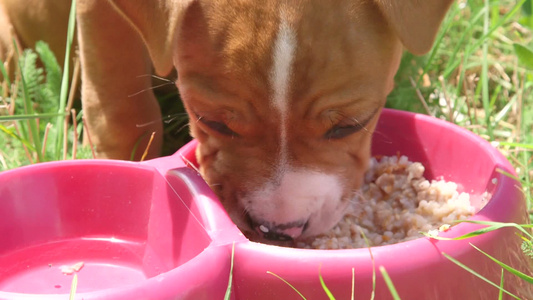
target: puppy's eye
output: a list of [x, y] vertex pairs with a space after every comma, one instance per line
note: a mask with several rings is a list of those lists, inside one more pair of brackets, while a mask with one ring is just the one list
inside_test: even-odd
[[324, 136], [327, 139], [341, 139], [361, 130], [364, 126], [361, 124], [338, 124], [326, 132]]
[[236, 133], [228, 127], [225, 123], [221, 122], [208, 120], [204, 118], [200, 118], [199, 121], [201, 122], [211, 129], [223, 135], [235, 137], [235, 136], [239, 135]]

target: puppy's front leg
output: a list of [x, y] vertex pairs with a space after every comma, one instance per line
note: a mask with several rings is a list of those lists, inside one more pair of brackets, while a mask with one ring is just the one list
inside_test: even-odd
[[78, 21], [78, 38], [80, 47], [82, 70], [82, 100], [83, 110], [88, 123], [91, 140], [96, 147], [97, 154], [99, 158], [129, 159], [136, 143], [141, 141], [134, 158], [139, 159], [143, 153], [152, 132], [156, 132], [155, 138], [150, 148], [149, 157], [158, 156], [162, 142], [162, 127], [161, 116], [158, 104], [153, 94], [150, 90], [151, 84], [152, 65], [147, 51], [140, 36], [114, 8], [107, 1], [97, 0], [78, 1], [77, 15]]

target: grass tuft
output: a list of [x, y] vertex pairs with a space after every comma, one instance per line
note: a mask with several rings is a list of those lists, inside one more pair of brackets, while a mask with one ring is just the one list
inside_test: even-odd
[[[6, 68], [7, 62], [0, 61], [0, 124], [0, 171], [34, 163], [65, 159], [69, 156], [73, 158], [91, 158], [90, 149], [78, 145], [82, 126], [75, 126], [82, 121], [82, 114], [72, 109], [71, 100], [67, 103], [67, 97], [69, 93], [69, 80], [76, 81], [79, 72], [75, 72], [73, 79], [69, 77], [70, 53], [75, 23], [74, 13], [75, 1], [72, 1], [72, 7], [71, 20], [69, 26], [69, 41], [66, 46], [65, 68], [62, 69], [54, 54], [45, 42], [36, 42], [35, 50], [31, 49], [20, 50], [17, 42], [13, 43], [16, 50], [14, 58], [17, 67], [14, 78], [10, 78]], [[75, 95], [76, 86], [70, 89], [71, 98]]]

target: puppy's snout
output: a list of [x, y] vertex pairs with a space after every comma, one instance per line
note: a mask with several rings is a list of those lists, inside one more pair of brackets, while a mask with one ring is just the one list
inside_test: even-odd
[[251, 227], [263, 238], [274, 241], [289, 241], [301, 236], [307, 227], [307, 222], [294, 222], [283, 224], [278, 224], [266, 222], [256, 222], [251, 218], [249, 219]]

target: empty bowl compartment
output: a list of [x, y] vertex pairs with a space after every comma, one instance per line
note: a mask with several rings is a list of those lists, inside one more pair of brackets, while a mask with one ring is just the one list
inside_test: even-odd
[[66, 299], [70, 293], [73, 274], [77, 274], [76, 299], [173, 299], [177, 297], [195, 299], [216, 299], [224, 295], [230, 272], [230, 250], [226, 247], [213, 246], [214, 242], [200, 214], [194, 198], [199, 195], [194, 184], [195, 171], [179, 167], [164, 175], [148, 164], [98, 160], [85, 161], [70, 161], [38, 164], [0, 173], [0, 299]]

